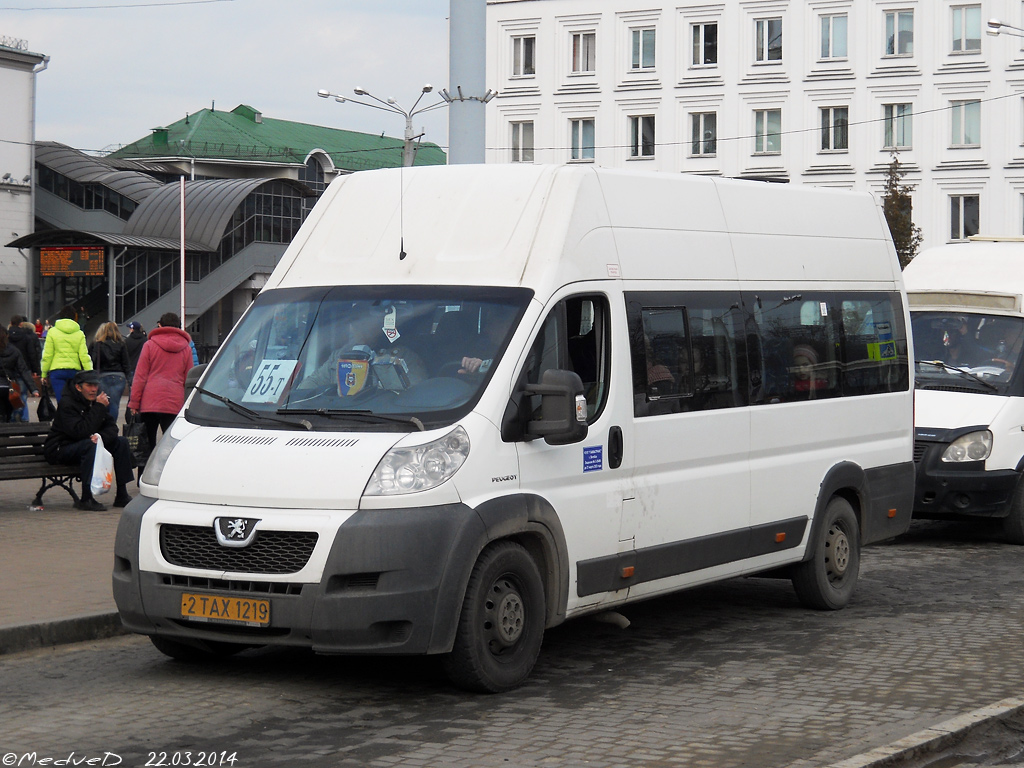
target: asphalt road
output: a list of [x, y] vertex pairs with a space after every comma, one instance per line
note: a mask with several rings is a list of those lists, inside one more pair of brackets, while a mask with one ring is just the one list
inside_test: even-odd
[[508, 694], [484, 697], [451, 689], [431, 659], [323, 657], [296, 650], [256, 650], [206, 665], [188, 665], [163, 658], [143, 637], [128, 637], [0, 656], [0, 764], [38, 764], [43, 757], [133, 766], [232, 764], [236, 766], [319, 765], [371, 768], [397, 766], [623, 766], [808, 767], [832, 764], [998, 700], [1024, 693], [1024, 549], [1002, 544], [993, 532], [971, 525], [915, 522], [908, 536], [864, 551], [861, 580], [851, 606], [837, 613], [801, 609], [788, 581], [759, 578], [733, 580], [621, 609], [632, 624], [624, 630], [589, 618], [569, 622], [547, 633], [539, 664], [525, 686]]

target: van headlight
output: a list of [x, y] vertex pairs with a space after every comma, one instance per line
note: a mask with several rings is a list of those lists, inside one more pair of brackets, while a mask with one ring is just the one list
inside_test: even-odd
[[171, 436], [174, 429], [173, 425], [163, 434], [156, 447], [152, 452], [146, 464], [142, 477], [141, 482], [154, 486], [158, 485], [167, 461], [173, 449], [181, 441]]
[[467, 432], [460, 426], [441, 438], [425, 445], [408, 448], [392, 448], [381, 460], [372, 474], [365, 491], [367, 496], [378, 496], [397, 495], [429, 490], [438, 486], [452, 477], [465, 462], [469, 454], [470, 444]]
[[947, 447], [941, 458], [942, 462], [953, 463], [980, 461], [985, 460], [991, 455], [993, 435], [988, 429], [969, 433], [958, 438]]

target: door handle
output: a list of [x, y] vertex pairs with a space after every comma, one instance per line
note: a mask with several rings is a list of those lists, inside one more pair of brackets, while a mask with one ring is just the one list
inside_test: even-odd
[[616, 469], [621, 465], [623, 456], [623, 437], [621, 428], [617, 426], [612, 426], [609, 431], [608, 458], [609, 468]]

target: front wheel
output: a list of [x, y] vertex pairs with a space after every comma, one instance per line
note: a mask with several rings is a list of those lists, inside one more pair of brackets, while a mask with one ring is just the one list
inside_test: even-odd
[[1009, 513], [1002, 521], [1002, 529], [1005, 540], [1009, 543], [1019, 545], [1024, 544], [1024, 477], [1018, 483], [1011, 501]]
[[821, 610], [836, 610], [845, 606], [851, 599], [858, 576], [860, 554], [859, 527], [852, 506], [844, 499], [835, 497], [827, 504], [821, 526], [817, 529], [814, 540], [808, 543], [813, 553], [810, 559], [795, 566], [792, 573], [792, 583], [801, 603], [810, 608]]
[[506, 541], [487, 547], [477, 562], [469, 579], [453, 649], [443, 660], [444, 670], [453, 683], [468, 690], [494, 693], [514, 689], [527, 678], [538, 658], [544, 632], [546, 611], [543, 585], [536, 564], [521, 545]]

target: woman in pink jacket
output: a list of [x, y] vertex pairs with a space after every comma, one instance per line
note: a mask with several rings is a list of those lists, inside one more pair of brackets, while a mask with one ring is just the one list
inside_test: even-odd
[[144, 344], [136, 367], [127, 410], [138, 412], [146, 427], [151, 447], [155, 447], [158, 426], [165, 432], [183, 406], [185, 378], [193, 363], [189, 334], [180, 328], [180, 320], [175, 313], [164, 313]]

